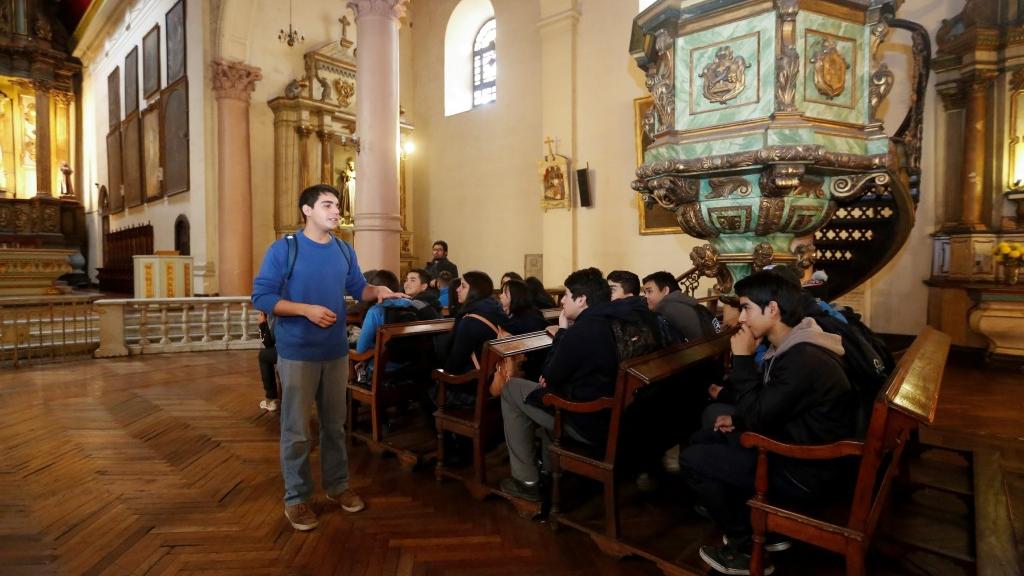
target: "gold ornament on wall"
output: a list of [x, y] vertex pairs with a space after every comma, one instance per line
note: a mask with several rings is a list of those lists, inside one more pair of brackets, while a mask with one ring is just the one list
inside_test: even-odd
[[713, 61], [705, 66], [699, 76], [704, 79], [703, 88], [703, 95], [706, 100], [724, 105], [730, 100], [736, 98], [744, 89], [746, 84], [745, 72], [750, 66], [742, 56], [735, 56], [730, 46], [721, 46], [716, 52]]
[[850, 68], [849, 64], [838, 50], [836, 42], [828, 38], [822, 38], [813, 51], [810, 61], [814, 66], [814, 82], [818, 92], [830, 100], [842, 94], [845, 89], [846, 77], [846, 71]]

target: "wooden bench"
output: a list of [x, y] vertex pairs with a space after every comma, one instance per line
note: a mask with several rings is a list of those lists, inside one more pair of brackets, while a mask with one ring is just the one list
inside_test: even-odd
[[[346, 423], [348, 437], [362, 439], [374, 452], [387, 451], [397, 454], [404, 468], [412, 468], [419, 460], [419, 455], [384, 439], [384, 413], [387, 407], [411, 400], [416, 400], [424, 387], [385, 386], [387, 375], [385, 368], [392, 356], [391, 344], [397, 340], [417, 337], [425, 338], [451, 331], [454, 324], [452, 318], [385, 325], [379, 329], [374, 348], [363, 353], [349, 352], [349, 381], [347, 385], [348, 417]], [[370, 434], [354, 429], [358, 414], [355, 410], [356, 401], [368, 405], [370, 414]], [[373, 368], [369, 386], [356, 382], [356, 363], [373, 360]], [[423, 368], [423, 374], [429, 374], [429, 368]], [[424, 354], [429, 347], [423, 346]]]
[[[551, 346], [553, 339], [545, 330], [527, 334], [492, 340], [486, 343], [479, 369], [460, 375], [452, 375], [436, 369], [433, 376], [438, 385], [438, 408], [435, 414], [438, 456], [436, 466], [436, 476], [439, 481], [445, 476], [464, 481], [471, 494], [480, 499], [493, 492], [486, 484], [485, 456], [484, 451], [490, 439], [503, 433], [500, 427], [501, 419], [500, 398], [490, 396], [488, 388], [497, 366], [502, 359], [519, 354], [528, 354], [547, 349]], [[473, 477], [466, 478], [444, 467], [444, 447], [443, 436], [446, 431], [470, 438], [473, 443]], [[476, 386], [476, 401], [472, 410], [460, 410], [445, 407], [445, 391], [452, 386]]]
[[[950, 344], [950, 336], [926, 326], [900, 360], [886, 387], [882, 390], [874, 403], [865, 441], [846, 440], [826, 445], [808, 446], [784, 444], [751, 432], [741, 435], [742, 445], [759, 450], [755, 481], [756, 495], [750, 501], [754, 545], [750, 566], [751, 574], [760, 576], [763, 572], [765, 559], [763, 546], [766, 532], [778, 533], [845, 555], [847, 575], [865, 575], [865, 555], [900, 464], [902, 454], [913, 431], [921, 424], [930, 424], [934, 417], [943, 373]], [[850, 456], [860, 456], [854, 495], [843, 522], [829, 522], [772, 504], [769, 500], [768, 453], [796, 459], [824, 460]]]
[[[707, 362], [720, 362], [730, 348], [731, 331], [712, 337], [667, 348], [651, 354], [627, 360], [620, 365], [616, 382], [614, 397], [606, 397], [587, 402], [573, 402], [551, 394], [544, 396], [544, 404], [555, 409], [554, 442], [549, 448], [553, 480], [551, 509], [549, 518], [554, 528], [560, 521], [590, 535], [601, 549], [609, 554], [620, 557], [626, 553], [619, 542], [620, 530], [617, 511], [616, 460], [621, 420], [624, 412], [631, 403], [638, 389], [690, 370]], [[562, 516], [560, 507], [560, 485], [562, 473], [566, 470], [598, 481], [603, 484], [605, 519], [603, 535]], [[610, 413], [608, 438], [603, 451], [596, 455], [563, 436], [563, 412], [590, 413], [606, 410]]]

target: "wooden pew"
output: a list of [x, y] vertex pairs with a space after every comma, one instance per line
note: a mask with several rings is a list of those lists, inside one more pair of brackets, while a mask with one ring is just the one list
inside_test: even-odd
[[[638, 389], [692, 369], [707, 362], [720, 362], [730, 348], [731, 331], [716, 336], [667, 348], [654, 353], [625, 361], [619, 367], [614, 397], [607, 397], [587, 402], [573, 402], [551, 394], [544, 396], [544, 404], [555, 409], [554, 441], [549, 450], [553, 475], [552, 503], [549, 519], [553, 527], [562, 522], [590, 535], [602, 550], [614, 556], [621, 556], [633, 551], [623, 549], [619, 540], [620, 532], [617, 508], [615, 467], [621, 420], [625, 410], [631, 403]], [[605, 527], [602, 535], [561, 515], [560, 492], [561, 474], [566, 470], [596, 480], [604, 485]], [[589, 413], [610, 410], [608, 438], [603, 450], [596, 454], [563, 435], [563, 412]]]
[[[912, 433], [921, 424], [930, 424], [934, 418], [943, 373], [950, 344], [950, 336], [926, 326], [900, 360], [886, 387], [880, 392], [874, 404], [867, 434], [863, 442], [848, 440], [825, 445], [805, 446], [784, 444], [751, 432], [744, 433], [741, 438], [742, 445], [758, 449], [755, 497], [750, 500], [754, 545], [750, 566], [751, 575], [762, 575], [764, 570], [764, 542], [766, 532], [779, 533], [845, 555], [847, 575], [865, 575], [865, 555], [900, 464], [902, 454]], [[854, 496], [841, 521], [830, 522], [772, 504], [769, 499], [768, 453], [799, 459], [822, 460], [851, 456], [860, 456]]]
[[[415, 400], [422, 387], [407, 387], [385, 386], [386, 373], [385, 368], [391, 356], [391, 344], [397, 340], [416, 337], [425, 338], [451, 331], [454, 324], [452, 318], [385, 325], [380, 328], [373, 349], [361, 354], [349, 351], [349, 381], [347, 385], [348, 417], [346, 423], [348, 437], [363, 440], [374, 452], [389, 451], [397, 454], [404, 468], [411, 469], [419, 460], [419, 455], [386, 440], [383, 431], [383, 416], [387, 407], [404, 401]], [[371, 426], [369, 435], [354, 428], [358, 415], [355, 406], [356, 401], [365, 404], [370, 408]], [[357, 383], [355, 364], [373, 359], [373, 370], [369, 386]]]
[[[519, 354], [526, 354], [548, 349], [554, 340], [545, 330], [527, 334], [492, 340], [486, 343], [480, 368], [461, 375], [452, 375], [436, 369], [433, 375], [439, 389], [438, 408], [435, 414], [438, 456], [435, 470], [438, 481], [447, 476], [463, 481], [473, 496], [480, 500], [493, 492], [486, 484], [485, 456], [484, 451], [489, 439], [502, 434], [500, 398], [490, 396], [488, 387], [498, 364], [502, 359]], [[444, 431], [471, 438], [473, 443], [473, 475], [469, 479], [444, 467]], [[459, 410], [445, 407], [445, 391], [453, 386], [476, 386], [476, 401], [472, 410]]]

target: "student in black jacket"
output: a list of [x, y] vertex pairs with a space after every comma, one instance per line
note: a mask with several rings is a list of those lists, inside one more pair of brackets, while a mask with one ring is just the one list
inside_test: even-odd
[[[539, 426], [547, 430], [554, 429], [553, 413], [542, 406], [541, 397], [549, 392], [574, 401], [588, 401], [613, 393], [618, 363], [618, 356], [609, 318], [601, 312], [610, 302], [610, 289], [601, 272], [593, 267], [571, 273], [565, 281], [565, 294], [562, 299], [562, 313], [557, 327], [550, 327], [555, 338], [538, 383], [520, 378], [511, 378], [502, 389], [501, 400], [505, 434], [510, 456], [512, 477], [502, 480], [501, 487], [505, 492], [529, 500], [540, 501], [539, 472], [534, 464], [533, 445], [534, 430]], [[607, 416], [602, 414], [583, 414], [566, 420], [565, 432], [576, 440], [589, 443], [599, 443], [607, 432]]]
[[[768, 271], [754, 274], [736, 283], [735, 290], [740, 302], [740, 330], [732, 338], [733, 363], [729, 383], [735, 398], [736, 415], [720, 415], [711, 431], [699, 432], [681, 455], [681, 464], [700, 502], [724, 532], [726, 545], [701, 547], [701, 558], [718, 572], [729, 574], [747, 574], [751, 541], [750, 513], [745, 503], [753, 494], [757, 452], [738, 445], [738, 433], [747, 429], [790, 444], [824, 444], [854, 436], [854, 402], [842, 360], [843, 350], [840, 336], [823, 332], [812, 319], [803, 317], [805, 300], [798, 283]], [[819, 502], [840, 489], [843, 464], [829, 461], [802, 462], [776, 457], [769, 467], [771, 499], [786, 501]], [[759, 369], [755, 362], [754, 353], [763, 337], [771, 344]], [[788, 543], [769, 539], [767, 549], [776, 551], [788, 548]]]
[[259, 326], [260, 336], [263, 346], [258, 355], [258, 360], [265, 397], [259, 404], [260, 408], [269, 412], [276, 412], [278, 408], [278, 399], [276, 374], [277, 352], [274, 336], [270, 328], [266, 314], [261, 311], [259, 315]]

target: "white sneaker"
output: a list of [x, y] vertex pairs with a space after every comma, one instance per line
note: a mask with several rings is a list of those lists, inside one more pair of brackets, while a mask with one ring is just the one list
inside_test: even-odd
[[259, 406], [260, 408], [269, 412], [274, 412], [278, 410], [278, 400], [274, 399], [265, 399], [260, 402]]

